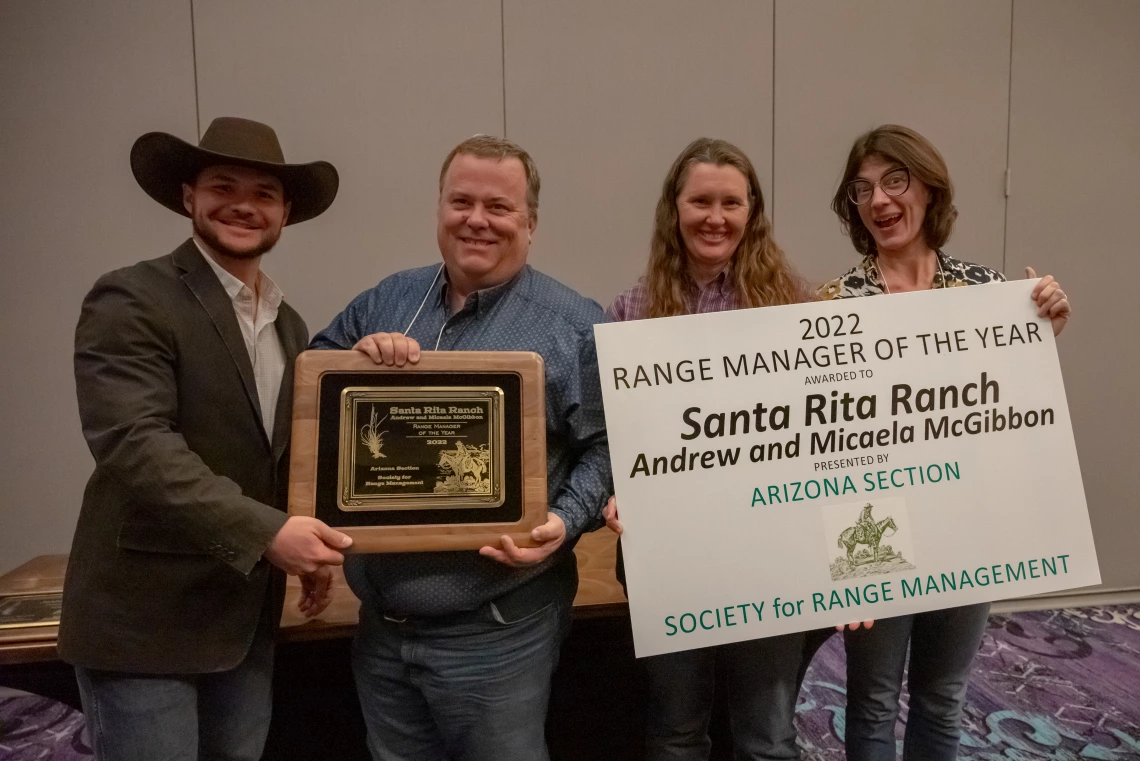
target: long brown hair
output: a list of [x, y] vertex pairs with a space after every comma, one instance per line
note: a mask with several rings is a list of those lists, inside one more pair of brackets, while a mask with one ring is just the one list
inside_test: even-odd
[[953, 203], [953, 188], [944, 159], [931, 142], [917, 132], [904, 126], [889, 124], [874, 129], [857, 138], [851, 149], [841, 181], [830, 206], [838, 216], [842, 226], [860, 255], [876, 252], [874, 239], [861, 220], [857, 206], [847, 197], [847, 184], [855, 179], [865, 159], [875, 157], [907, 167], [914, 179], [918, 179], [927, 187], [930, 197], [923, 223], [924, 240], [930, 249], [939, 250], [949, 239], [958, 213]]
[[680, 233], [677, 200], [693, 165], [701, 163], [735, 167], [747, 178], [749, 189], [749, 215], [742, 237], [732, 258], [731, 275], [742, 308], [799, 303], [809, 298], [805, 283], [789, 264], [783, 252], [773, 239], [757, 174], [751, 162], [742, 150], [727, 141], [709, 138], [699, 138], [691, 143], [675, 160], [664, 182], [656, 210], [655, 226], [645, 280], [648, 293], [648, 317], [674, 316], [687, 313], [685, 294], [690, 283], [684, 243]]

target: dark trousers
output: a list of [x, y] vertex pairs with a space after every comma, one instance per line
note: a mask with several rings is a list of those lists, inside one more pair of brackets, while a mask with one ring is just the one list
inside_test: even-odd
[[908, 761], [952, 761], [956, 758], [971, 664], [981, 642], [987, 622], [989, 603], [877, 620], [871, 629], [845, 632], [847, 668], [846, 754], [849, 761], [893, 761], [896, 757], [895, 726], [899, 710], [899, 700], [909, 644], [910, 654], [908, 677], [910, 700], [902, 757]]
[[797, 633], [645, 658], [644, 664], [649, 676], [647, 760], [683, 759], [690, 761], [707, 761], [711, 750], [708, 728], [713, 702], [716, 667], [719, 659], [726, 682], [735, 759], [739, 761], [799, 759], [794, 718], [799, 683], [797, 677], [803, 649], [804, 634]]
[[814, 656], [831, 637], [838, 633], [836, 629], [831, 627], [820, 629], [805, 631], [802, 654], [797, 675], [797, 690], [801, 687]]

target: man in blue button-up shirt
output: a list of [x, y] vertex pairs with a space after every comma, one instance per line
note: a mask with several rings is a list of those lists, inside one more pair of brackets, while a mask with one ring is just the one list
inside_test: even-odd
[[374, 759], [534, 761], [547, 758], [543, 733], [550, 683], [578, 581], [572, 547], [582, 532], [596, 528], [612, 484], [592, 325], [604, 319], [600, 306], [525, 264], [537, 220], [539, 177], [530, 155], [500, 137], [478, 136], [459, 144], [446, 159], [441, 172], [437, 236], [444, 263], [394, 274], [358, 297], [313, 340], [312, 348], [361, 350], [378, 363], [402, 365], [419, 360], [420, 347], [442, 350], [535, 351], [545, 359], [549, 520], [531, 533], [539, 546], [520, 549], [506, 536], [501, 547], [483, 547], [480, 551], [359, 555], [348, 558], [345, 568], [350, 587], [362, 599], [361, 622], [354, 650], [354, 668]]

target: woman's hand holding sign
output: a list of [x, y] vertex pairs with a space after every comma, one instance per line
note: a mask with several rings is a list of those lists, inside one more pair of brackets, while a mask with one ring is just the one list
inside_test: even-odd
[[[1045, 275], [1032, 291], [1031, 296], [1039, 308], [1038, 317], [1049, 317], [1052, 323], [1054, 335], [1058, 336], [1065, 326], [1071, 314], [1071, 307], [1066, 295], [1061, 289], [1056, 280], [1050, 275]], [[1037, 277], [1032, 267], [1026, 267], [1026, 276], [1030, 279]]]

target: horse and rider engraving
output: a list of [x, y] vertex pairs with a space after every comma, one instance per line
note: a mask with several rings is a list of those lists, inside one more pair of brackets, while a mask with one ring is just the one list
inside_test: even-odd
[[456, 442], [456, 448], [452, 450], [441, 450], [439, 464], [441, 479], [436, 483], [435, 492], [443, 492], [490, 493], [490, 481], [486, 475], [489, 468], [490, 453], [486, 446], [474, 447], [467, 446], [462, 442]]
[[865, 562], [878, 562], [880, 541], [884, 538], [892, 536], [898, 528], [891, 516], [876, 522], [872, 515], [873, 505], [867, 503], [864, 508], [855, 526], [845, 529], [840, 535], [838, 541], [838, 548], [846, 547], [848, 561], [855, 565], [854, 551], [856, 546], [862, 544], [867, 546], [873, 551], [871, 560]]
[[[873, 514], [874, 506], [870, 503], [851, 503], [824, 507], [824, 523], [829, 545], [836, 540], [840, 551], [830, 550], [829, 554], [829, 571], [833, 581], [890, 574], [913, 569], [917, 566], [907, 558], [915, 552], [910, 539], [910, 517], [904, 500], [899, 498], [888, 498], [878, 501], [879, 511], [889, 513], [879, 520]], [[852, 515], [859, 516], [851, 526]]]

